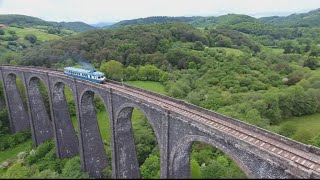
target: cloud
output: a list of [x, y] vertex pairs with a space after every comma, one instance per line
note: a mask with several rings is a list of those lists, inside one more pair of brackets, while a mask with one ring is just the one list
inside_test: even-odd
[[306, 11], [320, 7], [320, 0], [254, 0], [116, 0], [88, 0], [86, 1], [72, 0], [0, 0], [0, 14], [21, 14], [33, 16], [52, 21], [83, 21], [89, 23], [93, 23], [105, 21], [118, 21], [126, 19], [131, 19], [152, 16], [208, 16], [225, 14], [230, 13], [247, 14], [252, 15], [281, 13], [285, 12], [289, 13]]

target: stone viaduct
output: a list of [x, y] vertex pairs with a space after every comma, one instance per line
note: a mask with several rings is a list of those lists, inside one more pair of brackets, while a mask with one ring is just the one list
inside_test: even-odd
[[[197, 141], [209, 144], [221, 150], [237, 163], [249, 178], [320, 178], [320, 149], [312, 146], [303, 144], [287, 138], [223, 115], [165, 96], [137, 88], [109, 81], [105, 84], [97, 84], [65, 76], [63, 72], [36, 67], [0, 66], [0, 79], [3, 85], [5, 99], [10, 121], [11, 130], [13, 133], [31, 127], [33, 141], [36, 146], [51, 138], [54, 138], [57, 150], [56, 154], [60, 158], [71, 157], [80, 152], [81, 164], [81, 169], [98, 178], [101, 177], [102, 170], [108, 165], [94, 107], [93, 98], [94, 94], [100, 96], [104, 103], [109, 116], [110, 126], [112, 157], [112, 178], [136, 178], [140, 177], [133, 136], [131, 117], [133, 108], [139, 109], [147, 118], [152, 127], [159, 145], [161, 164], [161, 178], [190, 178], [190, 149], [192, 142]], [[70, 118], [64, 93], [63, 86], [68, 86], [71, 90], [76, 106], [76, 112], [78, 124], [78, 135], [76, 135]], [[41, 95], [38, 81], [42, 81], [46, 88], [49, 96], [50, 114], [46, 110], [43, 99]], [[23, 105], [22, 97], [16, 84], [16, 77], [20, 78], [23, 82], [27, 97], [27, 106]]]

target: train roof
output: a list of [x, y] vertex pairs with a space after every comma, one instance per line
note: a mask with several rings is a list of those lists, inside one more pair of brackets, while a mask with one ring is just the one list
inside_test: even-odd
[[104, 75], [104, 73], [94, 70], [89, 70], [78, 68], [70, 67], [66, 67], [63, 69], [71, 71], [76, 72], [87, 74], [91, 74], [95, 75], [100, 76]]

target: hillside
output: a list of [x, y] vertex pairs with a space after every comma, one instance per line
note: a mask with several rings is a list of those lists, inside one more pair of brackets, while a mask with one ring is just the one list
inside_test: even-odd
[[28, 27], [43, 26], [45, 26], [55, 28], [63, 28], [74, 31], [79, 32], [81, 32], [89, 30], [96, 29], [96, 28], [92, 26], [82, 22], [53, 22], [45, 21], [41, 19], [29, 16], [21, 15], [0, 15], [0, 24], [4, 24], [8, 26]]
[[225, 25], [233, 25], [246, 22], [258, 22], [258, 20], [252, 17], [246, 15], [232, 14], [227, 14], [229, 15], [224, 15], [216, 17], [202, 17], [194, 20], [189, 23], [196, 27], [202, 27], [202, 28], [210, 26]]
[[20, 56], [21, 52], [28, 50], [29, 48], [41, 45], [41, 44], [49, 41], [61, 39], [63, 37], [72, 35], [77, 33], [63, 28], [54, 28], [51, 26], [47, 26], [41, 25], [34, 26], [34, 22], [31, 27], [28, 25], [24, 26], [16, 24], [12, 26], [8, 26], [0, 28], [0, 63], [8, 63], [15, 64]]
[[199, 16], [189, 17], [177, 17], [159, 16], [155, 16], [153, 17], [141, 18], [137, 19], [127, 20], [121, 21], [110, 26], [112, 28], [125, 26], [129, 25], [146, 24], [162, 23], [175, 22], [189, 22], [198, 19], [203, 18]]
[[71, 30], [78, 32], [82, 32], [92, 30], [97, 28], [95, 27], [90, 25], [83, 22], [49, 22], [52, 24], [57, 27], [61, 27]]
[[272, 24], [277, 25], [293, 27], [319, 27], [320, 25], [320, 9], [316, 9], [309, 12], [308, 13], [294, 14], [284, 17], [274, 16], [270, 17], [266, 17], [260, 18], [261, 21]]
[[[87, 32], [58, 41], [52, 42], [29, 51], [24, 54], [22, 61], [27, 65], [40, 65], [46, 59], [46, 65], [50, 66], [57, 63], [61, 63], [70, 57], [75, 61], [79, 61], [80, 56], [92, 63], [99, 63], [106, 58], [111, 59], [116, 59], [122, 62], [126, 65], [143, 65], [147, 62], [146, 58], [149, 59], [148, 54], [154, 54], [158, 52], [165, 54], [169, 51], [185, 47], [197, 49], [206, 46], [214, 47], [218, 46], [231, 47], [240, 49], [245, 46], [248, 47], [247, 51], [259, 51], [259, 46], [246, 36], [236, 31], [229, 30], [222, 28], [215, 29], [205, 32], [201, 32], [201, 30], [197, 29], [186, 23], [166, 23], [162, 24], [157, 24], [141, 25], [127, 26], [115, 29], [99, 30]], [[199, 59], [192, 56], [188, 57], [187, 54], [183, 54], [183, 59], [173, 59], [166, 62], [179, 69], [188, 67], [188, 59]], [[158, 60], [157, 66], [165, 62]], [[48, 55], [50, 59], [46, 58]]]
[[21, 15], [0, 15], [0, 24], [4, 24], [10, 26], [22, 26], [26, 27], [35, 26], [51, 26], [51, 23], [45, 21], [41, 19], [29, 16]]

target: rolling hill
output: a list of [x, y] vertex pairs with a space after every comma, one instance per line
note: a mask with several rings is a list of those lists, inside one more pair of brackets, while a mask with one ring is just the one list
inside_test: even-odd
[[263, 22], [264, 22], [276, 25], [292, 27], [319, 27], [320, 25], [320, 8], [319, 8], [306, 13], [294, 14], [288, 16], [282, 17], [277, 16], [265, 17], [259, 19]]
[[63, 28], [78, 32], [81, 32], [89, 30], [96, 29], [96, 27], [94, 27], [88, 24], [81, 22], [53, 22], [45, 21], [41, 19], [29, 16], [21, 15], [9, 14], [7, 15], [0, 15], [0, 24], [4, 24], [8, 26], [30, 27], [39, 26], [46, 26], [56, 28]]

